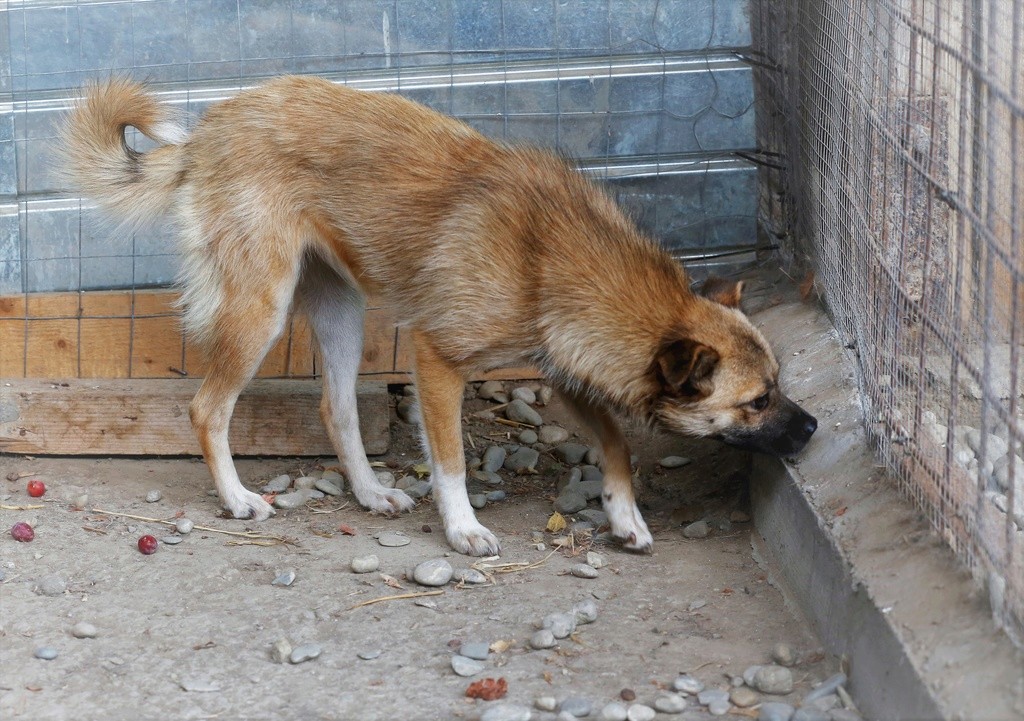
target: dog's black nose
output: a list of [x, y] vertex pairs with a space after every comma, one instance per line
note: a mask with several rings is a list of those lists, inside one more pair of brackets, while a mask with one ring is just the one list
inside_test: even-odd
[[804, 422], [803, 429], [806, 437], [810, 438], [817, 429], [817, 420], [812, 416], [806, 415]]

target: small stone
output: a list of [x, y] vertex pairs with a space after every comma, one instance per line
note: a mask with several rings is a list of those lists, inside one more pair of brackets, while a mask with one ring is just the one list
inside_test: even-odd
[[608, 525], [608, 519], [607, 515], [603, 510], [586, 508], [578, 512], [578, 516], [582, 519], [592, 522], [597, 529]]
[[814, 688], [805, 696], [803, 703], [805, 705], [835, 693], [838, 688], [845, 685], [847, 681], [847, 677], [845, 673], [840, 672], [830, 677]]
[[532, 636], [529, 642], [530, 647], [538, 650], [552, 648], [556, 643], [555, 637], [550, 629], [542, 629], [535, 632]]
[[489, 447], [483, 455], [480, 469], [486, 473], [495, 472], [499, 470], [504, 464], [507, 454], [506, 449], [501, 446], [494, 445]]
[[75, 638], [84, 639], [88, 639], [95, 638], [98, 632], [96, 628], [93, 624], [83, 621], [77, 623], [72, 627], [71, 632]]
[[342, 488], [326, 478], [320, 478], [315, 481], [315, 488], [327, 495], [332, 496], [340, 496], [342, 493]]
[[168, 535], [160, 538], [160, 542], [166, 545], [176, 545], [180, 543], [185, 539], [180, 535]]
[[707, 605], [706, 599], [699, 597], [691, 601], [688, 605], [688, 611], [692, 612], [700, 609]]
[[743, 708], [747, 708], [756, 704], [759, 700], [758, 695], [747, 686], [740, 686], [731, 690], [730, 699], [733, 705]]
[[584, 497], [588, 501], [600, 498], [603, 490], [603, 482], [600, 480], [583, 480], [574, 486], [573, 489]]
[[590, 599], [586, 599], [576, 604], [575, 604], [572, 610], [578, 625], [593, 623], [598, 618], [598, 609], [596, 603]]
[[413, 425], [418, 424], [420, 417], [418, 410], [418, 403], [415, 397], [409, 396], [405, 396], [398, 401], [395, 408], [396, 414], [401, 421], [407, 424]]
[[842, 708], [837, 708], [829, 711], [829, 721], [863, 721], [861, 715], [852, 709]]
[[453, 570], [452, 581], [465, 584], [474, 585], [487, 583], [487, 577], [481, 572], [475, 569], [467, 568], [458, 568]]
[[487, 502], [499, 502], [505, 500], [507, 493], [503, 490], [495, 490], [487, 493], [485, 497]]
[[682, 674], [674, 680], [672, 685], [673, 689], [679, 692], [696, 695], [704, 690], [704, 684], [699, 680], [688, 674]]
[[272, 585], [277, 586], [282, 586], [286, 587], [291, 585], [294, 581], [296, 577], [296, 572], [292, 569], [286, 569], [280, 572], [279, 572], [272, 582]]
[[554, 712], [558, 706], [558, 702], [554, 697], [548, 696], [543, 696], [535, 699], [534, 706], [539, 710], [547, 712]]
[[571, 486], [573, 491], [579, 492], [575, 487], [582, 479], [582, 471], [577, 467], [572, 467], [566, 475], [558, 480], [555, 486], [560, 494]]
[[687, 704], [686, 699], [678, 694], [664, 694], [657, 697], [653, 704], [654, 708], [659, 712], [667, 714], [678, 714], [685, 710]]
[[541, 405], [547, 405], [550, 401], [553, 395], [553, 389], [548, 386], [541, 386], [537, 392], [537, 402]]
[[432, 587], [442, 586], [448, 583], [452, 577], [453, 573], [453, 569], [451, 565], [447, 560], [441, 559], [432, 559], [417, 564], [413, 572], [413, 579], [421, 585]]
[[566, 442], [555, 446], [552, 451], [557, 458], [563, 462], [570, 465], [576, 465], [582, 462], [587, 451], [587, 446], [578, 443]]
[[764, 702], [759, 709], [758, 721], [790, 721], [794, 712], [794, 707], [786, 703], [774, 702]]
[[599, 468], [593, 465], [585, 465], [581, 467], [582, 479], [583, 483], [595, 482], [599, 482], [603, 481], [604, 474]]
[[707, 705], [708, 712], [714, 716], [721, 716], [727, 714], [732, 706], [728, 700], [723, 701], [719, 700], [716, 700]]
[[405, 490], [406, 494], [415, 500], [422, 499], [432, 491], [433, 485], [431, 481], [425, 480], [418, 480]]
[[620, 691], [619, 695], [622, 700], [629, 702], [635, 701], [636, 697], [636, 694], [634, 690], [630, 688], [624, 688]]
[[330, 468], [331, 469], [324, 470], [320, 477], [321, 479], [329, 481], [339, 487], [344, 487], [344, 476], [337, 470]]
[[598, 578], [599, 574], [598, 570], [592, 566], [587, 564], [579, 563], [572, 566], [569, 572], [575, 577], [587, 579], [593, 579]]
[[544, 444], [553, 446], [565, 442], [569, 437], [569, 432], [565, 429], [561, 427], [553, 425], [543, 425], [537, 430], [539, 442]]
[[147, 492], [145, 499], [147, 503], [154, 503], [159, 501], [162, 499], [162, 495], [161, 491], [155, 489]]
[[454, 655], [451, 659], [451, 666], [453, 671], [458, 675], [462, 677], [470, 677], [482, 672], [486, 667], [485, 663], [460, 655]]
[[656, 717], [656, 712], [654, 709], [643, 704], [632, 704], [627, 711], [627, 721], [651, 721]]
[[280, 509], [294, 509], [303, 506], [310, 498], [310, 489], [300, 489], [292, 492], [278, 495], [274, 501], [274, 505]]
[[475, 509], [481, 509], [485, 507], [487, 503], [487, 498], [486, 494], [470, 494], [468, 497], [471, 506]]
[[411, 542], [409, 537], [398, 532], [392, 531], [386, 531], [379, 534], [377, 538], [379, 545], [386, 547], [400, 547], [408, 545]]
[[662, 468], [669, 469], [675, 469], [691, 463], [691, 459], [679, 456], [670, 455], [660, 459], [658, 463]]
[[287, 639], [280, 639], [271, 647], [270, 654], [271, 660], [275, 663], [283, 664], [287, 662], [292, 652], [292, 647]]
[[294, 480], [293, 486], [297, 490], [311, 490], [314, 488], [315, 484], [318, 479], [316, 477], [308, 476], [302, 476]]
[[506, 408], [505, 412], [507, 419], [515, 422], [522, 423], [538, 427], [542, 425], [543, 420], [539, 413], [522, 400], [517, 399], [511, 401]]
[[768, 665], [761, 668], [755, 673], [752, 686], [763, 693], [783, 695], [793, 692], [793, 680], [791, 671], [787, 668], [776, 665]]
[[34, 654], [35, 658], [43, 660], [52, 660], [58, 657], [58, 652], [54, 647], [42, 646], [35, 649]]
[[289, 656], [289, 663], [296, 664], [315, 659], [321, 655], [322, 649], [318, 644], [312, 643], [302, 644], [294, 648]]
[[607, 704], [602, 708], [597, 717], [597, 721], [627, 721], [628, 717], [628, 712], [625, 704], [617, 701], [614, 701]]
[[505, 468], [517, 474], [521, 475], [535, 472], [537, 463], [539, 460], [539, 451], [525, 446], [520, 448], [506, 458], [504, 465]]
[[310, 500], [316, 500], [321, 499], [325, 497], [324, 493], [314, 488], [315, 489], [307, 489], [307, 494], [308, 492]]
[[601, 453], [599, 449], [595, 447], [589, 447], [584, 457], [584, 462], [589, 465], [597, 466], [601, 460]]
[[542, 626], [545, 629], [549, 629], [556, 639], [563, 639], [571, 635], [576, 630], [576, 623], [575, 616], [562, 613], [554, 613], [545, 617]]
[[499, 381], [492, 380], [483, 382], [478, 389], [477, 396], [482, 399], [491, 400], [495, 393], [504, 393], [504, 385]]
[[530, 721], [532, 717], [532, 712], [529, 708], [513, 704], [499, 703], [487, 707], [480, 716], [480, 721]]
[[220, 685], [215, 681], [205, 676], [186, 676], [179, 681], [179, 685], [185, 692], [206, 693], [211, 693], [220, 691]]
[[357, 653], [357, 657], [362, 660], [373, 660], [377, 658], [382, 655], [382, 650], [378, 648], [361, 651]]
[[353, 572], [358, 574], [371, 573], [377, 571], [380, 566], [380, 561], [377, 555], [367, 555], [369, 556], [353, 557], [350, 562], [350, 567]]
[[187, 518], [180, 518], [175, 521], [175, 528], [177, 532], [182, 535], [187, 535], [193, 530], [194, 526], [193, 521]]
[[587, 500], [583, 495], [575, 491], [572, 486], [567, 486], [565, 490], [556, 498], [553, 505], [554, 509], [560, 513], [565, 514], [572, 514], [582, 510], [587, 507]]
[[592, 710], [592, 702], [584, 697], [570, 696], [563, 700], [559, 706], [560, 713], [567, 713], [576, 718], [588, 716]]
[[264, 493], [280, 493], [291, 487], [291, 480], [290, 476], [286, 474], [282, 474], [272, 479], [262, 487], [261, 491]]
[[490, 652], [489, 643], [483, 642], [462, 643], [458, 652], [463, 656], [472, 659], [482, 661], [488, 659]]
[[533, 429], [523, 429], [518, 435], [518, 441], [524, 445], [532, 445], [538, 442], [539, 438], [538, 434]]
[[716, 689], [705, 689], [697, 694], [697, 699], [700, 704], [707, 706], [715, 702], [728, 702], [729, 694], [727, 691]]
[[688, 538], [704, 538], [708, 536], [710, 530], [707, 522], [703, 520], [699, 520], [684, 527], [683, 531], [683, 535]]
[[730, 512], [729, 520], [734, 523], [746, 523], [750, 521], [750, 515], [744, 511], [737, 509]]
[[380, 469], [374, 470], [374, 474], [378, 482], [383, 486], [387, 488], [392, 488], [396, 487], [397, 483], [395, 476], [391, 471]]
[[537, 399], [535, 393], [529, 388], [521, 385], [520, 387], [514, 388], [511, 393], [511, 399], [520, 400], [531, 405], [535, 403]]
[[797, 656], [793, 648], [788, 644], [780, 642], [775, 644], [772, 649], [771, 654], [772, 659], [781, 666], [791, 667], [797, 662]]
[[67, 589], [67, 582], [61, 577], [55, 574], [52, 574], [41, 577], [37, 583], [35, 590], [36, 594], [52, 597], [62, 595]]
[[819, 708], [814, 704], [805, 705], [795, 711], [792, 717], [792, 721], [829, 721], [829, 713]]

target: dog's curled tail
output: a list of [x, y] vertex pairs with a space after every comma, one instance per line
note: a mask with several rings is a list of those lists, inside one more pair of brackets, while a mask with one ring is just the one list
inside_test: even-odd
[[[67, 117], [60, 138], [60, 173], [68, 183], [85, 196], [95, 201], [122, 225], [134, 231], [159, 217], [174, 204], [174, 192], [184, 178], [184, 159], [181, 146], [188, 137], [183, 127], [175, 122], [169, 108], [159, 103], [140, 84], [124, 79], [113, 79], [86, 88], [85, 96]], [[124, 133], [129, 125], [162, 145], [144, 154], [127, 146]]]

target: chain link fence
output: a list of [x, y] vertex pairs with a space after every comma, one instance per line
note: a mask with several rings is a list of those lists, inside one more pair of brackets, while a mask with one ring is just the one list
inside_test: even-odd
[[869, 433], [900, 485], [948, 545], [987, 588], [995, 619], [1020, 646], [1024, 633], [1024, 305], [1024, 0], [761, 0], [753, 5], [755, 81], [761, 100], [758, 136], [768, 162], [762, 172], [761, 209], [764, 226], [780, 240], [795, 265], [806, 264], [847, 346], [856, 353]]

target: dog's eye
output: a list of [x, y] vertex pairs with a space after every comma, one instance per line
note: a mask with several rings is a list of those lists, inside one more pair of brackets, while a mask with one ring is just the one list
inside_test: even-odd
[[769, 393], [766, 393], [761, 396], [753, 400], [749, 405], [756, 411], [762, 411], [768, 406], [769, 402]]

